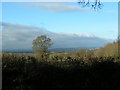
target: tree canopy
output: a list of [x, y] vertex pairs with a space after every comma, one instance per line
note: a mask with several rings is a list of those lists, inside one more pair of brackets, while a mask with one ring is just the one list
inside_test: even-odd
[[33, 51], [36, 52], [42, 51], [45, 52], [49, 50], [47, 49], [51, 46], [52, 42], [51, 44], [51, 39], [46, 37], [45, 35], [40, 35], [42, 36], [39, 36], [34, 40], [33, 41], [32, 45], [33, 43]]
[[33, 43], [33, 47], [32, 48], [35, 53], [36, 53], [36, 57], [39, 59], [43, 60], [47, 60], [47, 59], [49, 55], [49, 53], [48, 48], [52, 45], [51, 40], [51, 39], [44, 35], [40, 35], [42, 36], [38, 36], [34, 41], [33, 39], [32, 45]]

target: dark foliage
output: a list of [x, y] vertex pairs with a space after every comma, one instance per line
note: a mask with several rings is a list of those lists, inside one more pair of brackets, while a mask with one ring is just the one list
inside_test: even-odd
[[115, 62], [114, 63], [113, 58], [99, 58], [99, 60], [93, 60], [97, 58], [91, 58], [89, 63], [84, 63], [84, 59], [82, 62], [81, 60], [65, 62], [65, 61], [45, 62], [38, 62], [34, 57], [24, 58], [19, 57], [12, 55], [3, 55], [2, 60], [3, 58], [3, 67], [2, 65], [3, 71], [3, 89], [1, 90], [34, 90], [57, 89], [72, 88], [75, 90], [75, 89], [79, 89], [83, 90], [88, 88], [91, 89], [97, 89], [102, 88], [100, 89], [106, 88], [113, 89], [120, 88], [120, 64], [119, 62]]

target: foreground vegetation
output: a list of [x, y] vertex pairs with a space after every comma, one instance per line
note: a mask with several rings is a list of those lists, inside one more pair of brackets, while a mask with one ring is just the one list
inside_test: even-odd
[[28, 53], [24, 54], [18, 53], [2, 53], [2, 63], [3, 83], [3, 89], [1, 90], [35, 90], [54, 89], [61, 89], [68, 88], [79, 89], [83, 90], [88, 88], [91, 89], [99, 89], [97, 88], [105, 89], [110, 88], [108, 89], [113, 89], [120, 88], [120, 60], [118, 50], [118, 43], [112, 43], [114, 44], [109, 44], [102, 48], [93, 50], [87, 50], [83, 49], [74, 51], [64, 52], [53, 52], [49, 53], [49, 58], [48, 55], [46, 59], [42, 57], [42, 58], [38, 56], [39, 54]]
[[120, 65], [119, 58], [107, 57], [102, 58], [102, 57], [91, 58], [87, 58], [87, 62], [86, 60], [82, 58], [77, 60], [70, 60], [73, 58], [66, 58], [69, 60], [63, 61], [45, 61], [47, 62], [38, 61], [34, 56], [30, 56], [22, 57], [16, 54], [12, 54], [4, 53], [2, 58], [3, 60], [2, 66], [3, 72], [3, 90], [37, 90], [52, 89], [57, 88], [55, 89], [62, 88], [60, 89], [67, 88], [82, 89], [92, 88], [90, 89], [103, 88], [120, 88]]

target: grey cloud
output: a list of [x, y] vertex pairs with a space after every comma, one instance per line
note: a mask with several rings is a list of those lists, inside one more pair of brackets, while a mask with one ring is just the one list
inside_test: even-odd
[[32, 45], [30, 44], [32, 44], [32, 40], [36, 38], [38, 36], [42, 34], [45, 34], [45, 32], [50, 33], [52, 33], [47, 31], [43, 28], [39, 28], [30, 26], [26, 26], [17, 24], [3, 23], [1, 23], [0, 26], [1, 26], [3, 27], [2, 32], [2, 38], [3, 46], [3, 50], [16, 49], [30, 49]]
[[96, 48], [101, 47], [108, 43], [110, 41], [108, 40], [97, 37], [93, 36], [94, 37], [88, 37], [81, 35], [83, 36], [71, 35], [73, 36], [69, 35], [64, 35], [60, 34], [60, 35], [53, 36], [55, 37], [53, 39], [56, 44], [55, 43], [56, 46], [54, 47], [67, 48]]
[[103, 39], [90, 34], [79, 34], [75, 33], [71, 34], [67, 33], [57, 33], [51, 32], [43, 28], [41, 28], [30, 26], [21, 25], [17, 24], [5, 23], [0, 23], [0, 27], [1, 26], [3, 27], [2, 32], [2, 42], [3, 48], [1, 49], [6, 50], [31, 50], [32, 46], [32, 40], [36, 38], [38, 36], [42, 35], [46, 35], [52, 39], [53, 43], [52, 49], [53, 48], [92, 48], [96, 47], [94, 48], [100, 47], [108, 43], [110, 40]]

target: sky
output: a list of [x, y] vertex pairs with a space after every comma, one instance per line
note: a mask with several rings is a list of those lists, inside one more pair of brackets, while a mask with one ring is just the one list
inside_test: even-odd
[[[0, 0], [3, 2], [56, 2], [56, 0], [16, 0], [18, 1], [14, 0]], [[57, 2], [77, 2], [79, 0], [57, 0]], [[118, 2], [120, 0], [102, 0], [102, 2]], [[93, 1], [95, 0], [90, 0]]]
[[101, 10], [97, 11], [92, 10], [89, 8], [81, 8], [78, 4], [77, 2], [70, 2], [64, 3], [66, 2], [60, 3], [42, 3], [24, 2], [5, 2], [3, 3], [2, 4], [2, 20], [1, 22], [26, 25], [40, 27], [46, 28], [48, 30], [52, 32], [69, 33], [86, 33], [93, 34], [100, 37], [112, 39], [116, 39], [117, 38], [118, 28], [118, 3], [116, 2], [104, 2], [103, 5], [104, 5]]
[[[77, 2], [2, 2], [1, 4], [0, 2], [0, 6], [2, 9], [2, 13], [0, 17], [0, 32], [4, 32], [0, 34], [0, 41], [2, 41], [2, 45], [0, 42], [0, 52], [3, 48], [3, 50], [14, 50], [18, 49], [21, 50], [25, 49], [30, 50], [32, 47], [32, 41], [38, 36], [42, 34], [47, 35], [52, 39], [53, 43], [54, 43], [53, 48], [97, 48], [102, 47], [108, 43], [112, 42], [117, 39], [118, 33], [118, 3], [116, 2], [102, 2], [103, 6], [101, 10], [94, 10], [89, 7], [82, 8]], [[1, 8], [0, 11], [1, 13]]]

